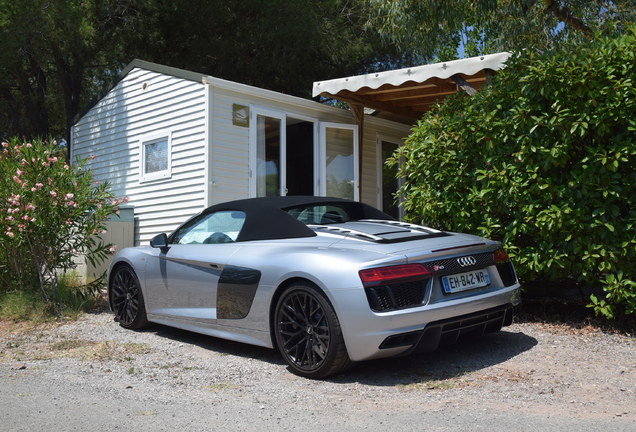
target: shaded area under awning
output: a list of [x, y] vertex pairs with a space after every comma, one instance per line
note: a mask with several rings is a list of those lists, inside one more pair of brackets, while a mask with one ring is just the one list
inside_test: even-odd
[[439, 100], [462, 89], [471, 94], [488, 81], [494, 72], [503, 68], [511, 53], [504, 52], [493, 54], [420, 66], [323, 81], [313, 82], [313, 97], [320, 96], [345, 101], [351, 106], [367, 107], [385, 113], [397, 115], [409, 120], [417, 120]]

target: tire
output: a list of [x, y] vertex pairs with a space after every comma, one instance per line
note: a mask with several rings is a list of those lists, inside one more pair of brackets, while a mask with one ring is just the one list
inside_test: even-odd
[[146, 314], [145, 305], [140, 283], [133, 269], [127, 265], [121, 265], [115, 269], [109, 280], [109, 302], [112, 310], [115, 314], [115, 319], [123, 328], [136, 330], [144, 328], [149, 325]]
[[316, 287], [308, 283], [296, 283], [287, 288], [277, 301], [274, 313], [274, 329], [276, 346], [292, 372], [300, 376], [313, 379], [319, 379], [342, 372], [352, 365], [347, 353], [339, 321], [334, 310], [326, 296]]

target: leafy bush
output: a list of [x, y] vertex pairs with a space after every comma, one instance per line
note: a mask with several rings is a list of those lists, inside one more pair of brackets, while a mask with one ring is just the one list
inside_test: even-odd
[[22, 143], [15, 138], [9, 142], [3, 142], [0, 151], [0, 202], [3, 206], [0, 216], [0, 294], [16, 291], [40, 291], [46, 301], [57, 303], [59, 299], [57, 286], [58, 275], [67, 272], [76, 266], [74, 258], [84, 254], [90, 263], [100, 262], [108, 256], [110, 245], [103, 244], [97, 235], [104, 229], [103, 223], [109, 215], [115, 213], [121, 201], [114, 198], [108, 189], [108, 184], [96, 184], [88, 171], [83, 169], [84, 162], [79, 160], [71, 167], [58, 153], [59, 147], [51, 143], [42, 142]]
[[635, 314], [636, 219], [634, 159], [636, 148], [636, 28], [631, 28], [624, 35], [610, 39], [600, 37], [563, 51], [538, 53], [527, 50], [508, 60], [507, 68], [498, 74], [492, 86], [471, 97], [461, 94], [450, 98], [418, 122], [401, 151], [392, 160], [403, 160], [400, 171], [405, 181], [400, 193], [405, 199], [405, 207], [411, 218], [443, 229], [471, 231], [502, 240], [513, 256], [522, 281], [576, 281], [605, 289], [605, 299], [591, 298], [597, 313], [611, 318], [617, 309]]

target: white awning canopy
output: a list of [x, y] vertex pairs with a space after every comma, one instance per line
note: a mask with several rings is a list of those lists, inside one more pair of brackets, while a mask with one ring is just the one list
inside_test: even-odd
[[503, 68], [511, 53], [504, 52], [494, 54], [426, 65], [317, 82], [313, 83], [313, 97], [320, 96], [341, 100], [353, 105], [362, 106], [412, 119], [418, 119], [437, 101], [462, 89], [471, 93], [485, 83], [494, 72]]

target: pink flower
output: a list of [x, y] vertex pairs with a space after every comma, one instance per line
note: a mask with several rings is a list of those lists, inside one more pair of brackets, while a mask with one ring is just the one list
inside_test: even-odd
[[91, 155], [88, 156], [88, 160], [94, 160], [95, 158], [95, 156], [91, 154]]
[[19, 169], [16, 169], [16, 172], [17, 176], [23, 175], [22, 174], [23, 172]]
[[27, 143], [25, 146], [25, 147], [30, 148], [32, 147], [32, 144], [31, 143]]
[[50, 191], [51, 198], [52, 197], [54, 198], [57, 197], [57, 193], [54, 191]]
[[41, 189], [43, 186], [43, 184], [41, 183], [36, 183], [35, 186], [37, 189]]
[[16, 183], [21, 184], [22, 184], [22, 181], [17, 177], [19, 176], [13, 176], [13, 179]]
[[2, 144], [1, 144], [3, 148], [6, 148], [10, 145], [6, 142], [2, 142]]
[[112, 253], [117, 251], [117, 245], [111, 245], [108, 250]]
[[8, 231], [4, 233], [9, 237], [12, 238], [14, 237], [14, 233], [10, 231]]
[[27, 204], [25, 208], [27, 210], [34, 210], [37, 208], [34, 205], [30, 203], [31, 204]]
[[8, 216], [6, 219], [9, 221], [13, 221], [14, 219], [14, 217], [12, 216]]
[[52, 157], [48, 157], [47, 159], [49, 162], [53, 162], [53, 163], [57, 162], [58, 158], [57, 160], [57, 157], [53, 156]]
[[70, 199], [74, 198], [74, 194], [72, 193], [68, 193], [64, 196], [68, 199]]

